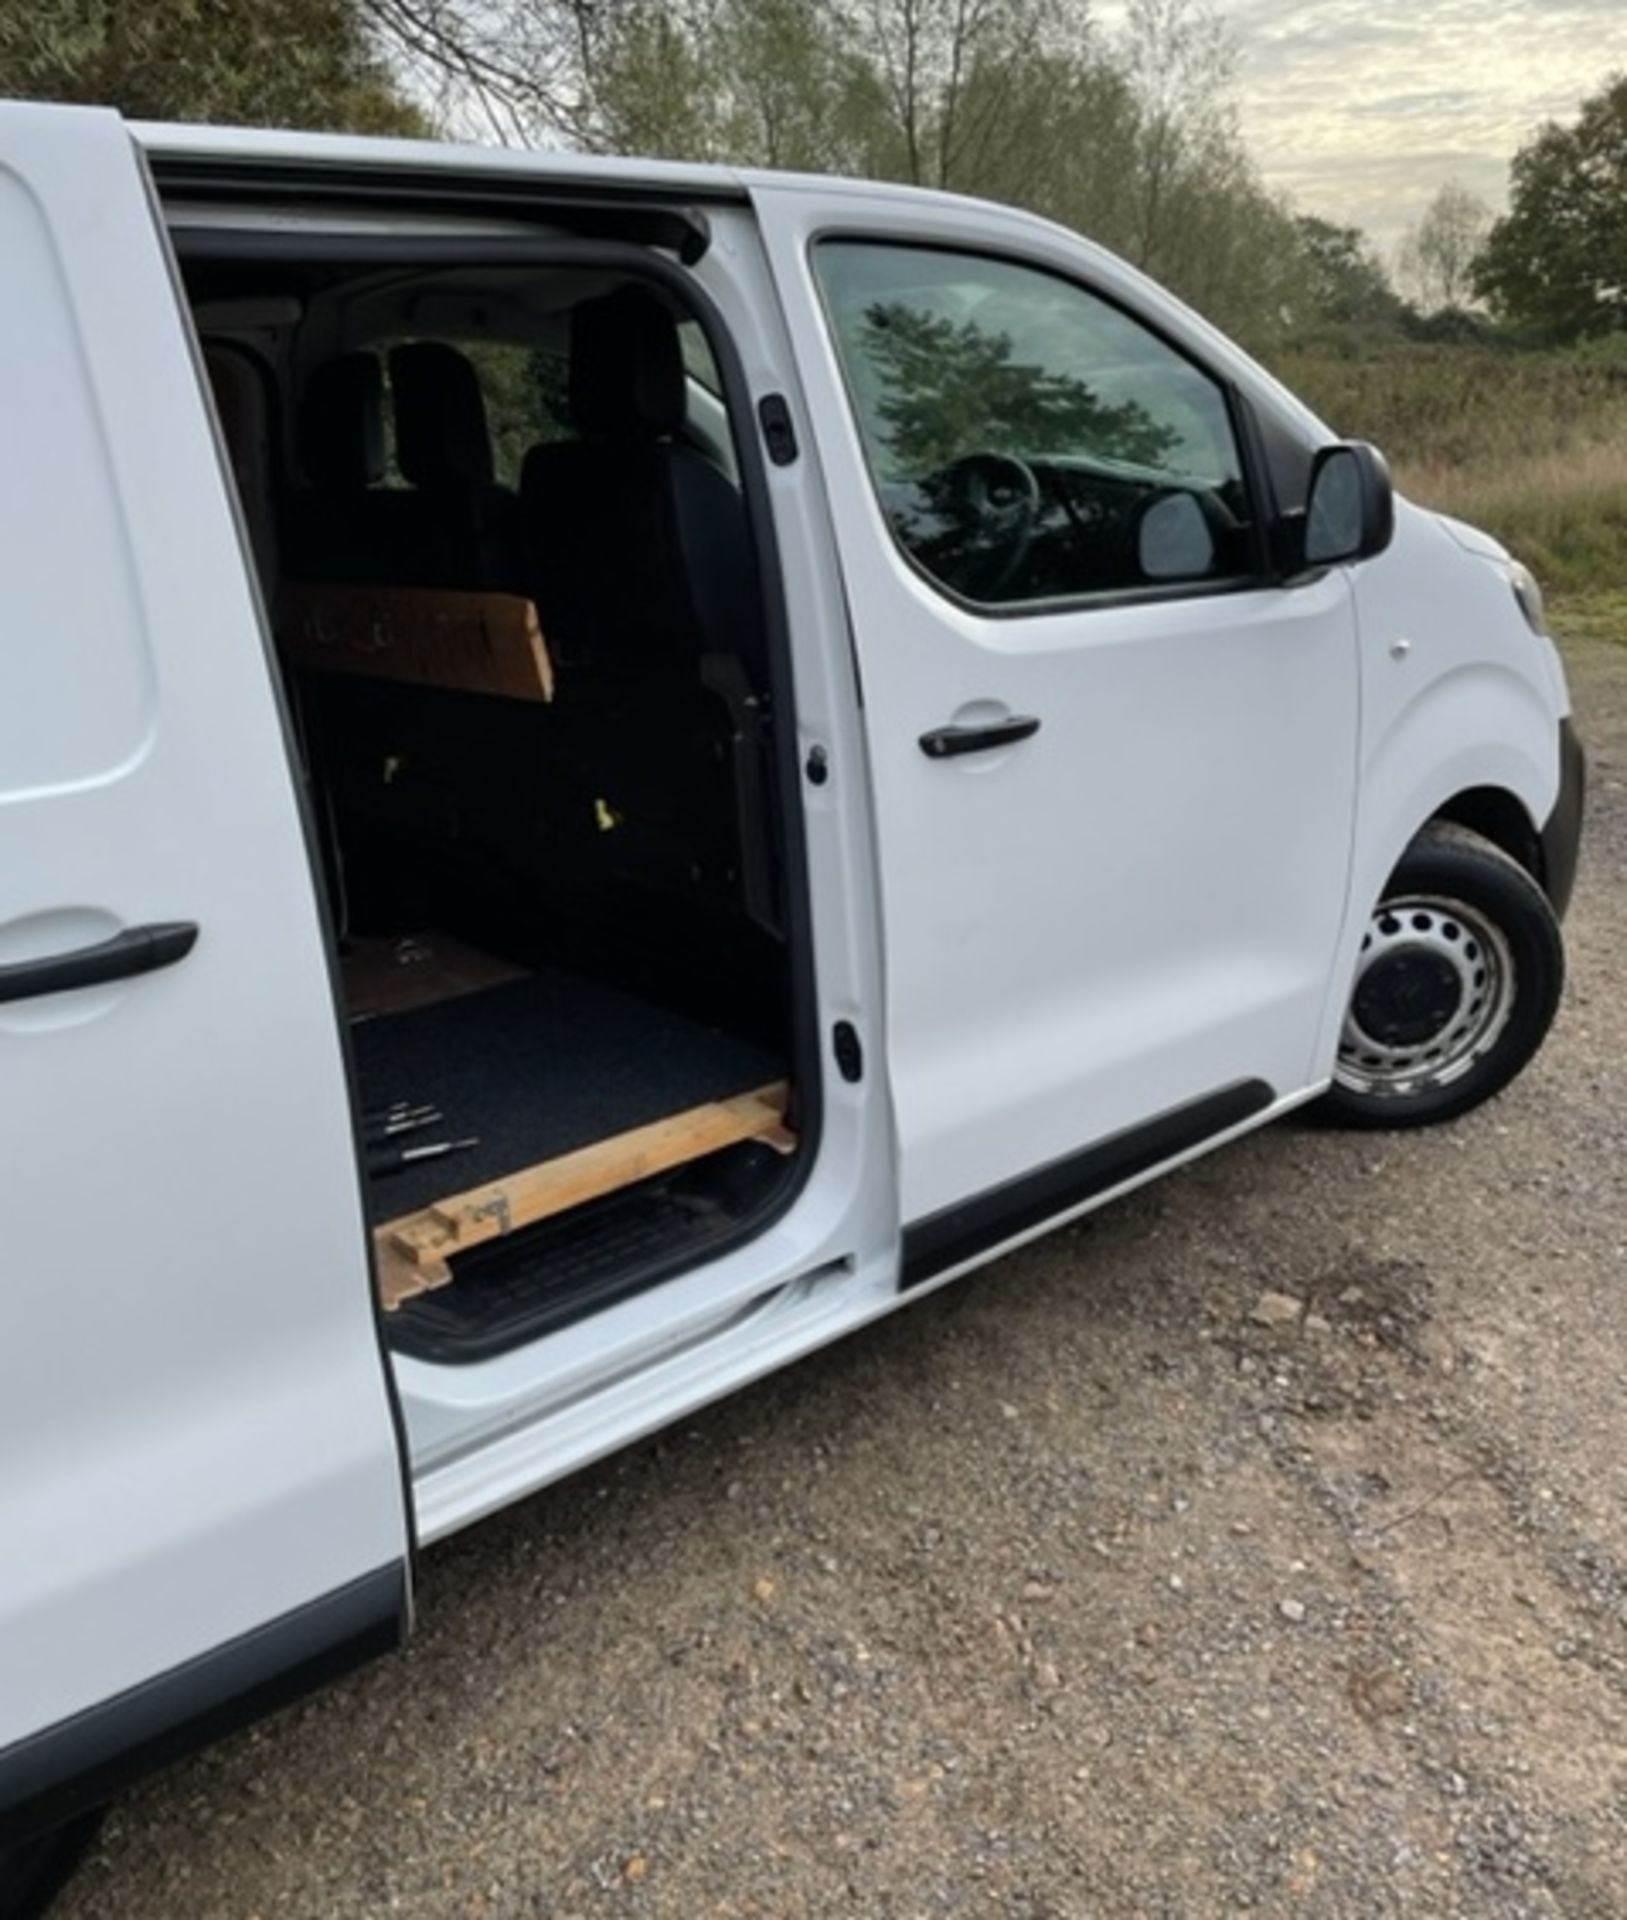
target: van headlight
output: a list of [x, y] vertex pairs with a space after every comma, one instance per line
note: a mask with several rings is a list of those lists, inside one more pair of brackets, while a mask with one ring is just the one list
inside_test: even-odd
[[1509, 561], [1507, 573], [1512, 592], [1529, 627], [1537, 636], [1548, 637], [1548, 627], [1542, 590], [1531, 571], [1519, 561]]

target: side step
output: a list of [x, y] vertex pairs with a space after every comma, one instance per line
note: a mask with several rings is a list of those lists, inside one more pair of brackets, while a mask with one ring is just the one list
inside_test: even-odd
[[395, 1311], [404, 1301], [452, 1281], [450, 1262], [456, 1255], [676, 1167], [746, 1141], [759, 1141], [789, 1154], [796, 1142], [785, 1122], [789, 1089], [783, 1080], [725, 1100], [710, 1102], [518, 1171], [383, 1224], [375, 1233], [380, 1299], [386, 1311]]

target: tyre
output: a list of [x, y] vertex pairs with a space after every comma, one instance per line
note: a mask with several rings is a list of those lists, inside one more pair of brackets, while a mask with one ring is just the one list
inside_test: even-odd
[[0, 1920], [32, 1920], [44, 1914], [94, 1840], [103, 1818], [101, 1809], [46, 1833], [20, 1842], [0, 1843]]
[[1557, 919], [1543, 891], [1522, 867], [1480, 836], [1455, 825], [1439, 822], [1423, 830], [1397, 866], [1363, 936], [1352, 993], [1341, 1032], [1333, 1085], [1314, 1111], [1331, 1124], [1370, 1129], [1426, 1125], [1455, 1118], [1502, 1090], [1537, 1052], [1555, 1016], [1563, 984], [1564, 954]]

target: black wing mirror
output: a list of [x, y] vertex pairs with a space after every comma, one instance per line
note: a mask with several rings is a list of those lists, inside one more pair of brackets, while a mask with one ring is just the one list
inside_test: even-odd
[[1312, 464], [1303, 527], [1303, 562], [1308, 569], [1361, 560], [1380, 554], [1390, 543], [1394, 532], [1394, 497], [1387, 466], [1379, 451], [1366, 443], [1354, 442], [1330, 445], [1319, 450]]

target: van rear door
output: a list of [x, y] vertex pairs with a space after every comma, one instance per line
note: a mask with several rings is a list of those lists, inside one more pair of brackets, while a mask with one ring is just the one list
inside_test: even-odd
[[0, 420], [0, 1304], [0, 1843], [73, 1812], [127, 1775], [399, 1638], [406, 1618], [409, 1532], [395, 1411], [373, 1303], [345, 1062], [282, 715], [210, 413], [141, 158], [116, 115], [70, 108], [0, 107]]

